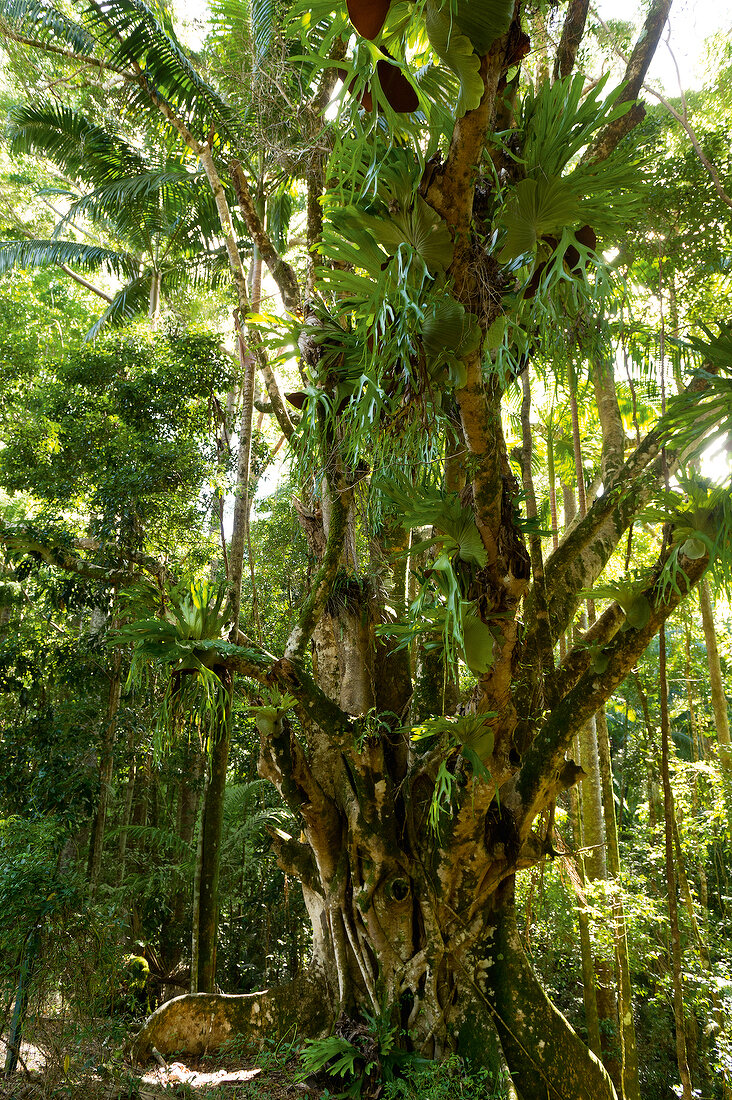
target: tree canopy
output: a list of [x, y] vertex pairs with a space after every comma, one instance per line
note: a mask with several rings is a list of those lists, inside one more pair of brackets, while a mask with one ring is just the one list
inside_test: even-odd
[[[23, 720], [58, 755], [96, 751], [73, 826], [94, 806], [86, 870], [93, 896], [101, 880], [109, 814], [116, 816], [123, 869], [131, 840], [187, 853], [188, 876], [170, 873], [164, 889], [168, 918], [181, 926], [190, 900], [191, 953], [155, 918], [167, 979], [188, 963], [190, 997], [157, 1010], [138, 1036], [138, 1052], [194, 1047], [200, 1013], [212, 1012], [212, 1036], [253, 1024], [249, 1007], [216, 998], [217, 941], [243, 944], [219, 914], [241, 841], [240, 888], [256, 874], [241, 819], [256, 810], [282, 874], [301, 883], [304, 909], [284, 922], [295, 948], [304, 911], [313, 927], [308, 967], [298, 986], [304, 1027], [329, 1021], [352, 1048], [355, 1022], [381, 1020], [384, 1034], [437, 1061], [453, 1050], [489, 1066], [512, 1096], [640, 1097], [623, 900], [611, 910], [618, 989], [603, 1000], [603, 963], [581, 918], [588, 1046], [543, 992], [516, 924], [517, 877], [569, 851], [557, 820], [574, 815], [573, 849], [590, 850], [579, 892], [601, 881], [617, 892], [621, 871], [611, 761], [632, 706], [650, 754], [658, 717], [676, 1045], [683, 1094], [690, 1097], [675, 881], [686, 898], [673, 800], [668, 638], [699, 590], [707, 651], [714, 649], [710, 590], [725, 594], [732, 550], [729, 469], [708, 464], [731, 430], [728, 110], [709, 92], [648, 108], [639, 100], [672, 0], [651, 0], [635, 35], [597, 24], [583, 0], [549, 9], [515, 0], [250, 4], [213, 0], [210, 34], [199, 54], [182, 47], [166, 5], [144, 0], [86, 0], [68, 7], [34, 0], [0, 0], [0, 29], [7, 52], [9, 155], [19, 170], [1, 217], [0, 292], [34, 326], [59, 270], [79, 287], [53, 346], [2, 336], [8, 381], [0, 466], [8, 605], [59, 608], [87, 639], [98, 665], [86, 741], [70, 736], [77, 713], [54, 687]], [[12, 690], [65, 667], [57, 642], [32, 659], [7, 636], [5, 665]], [[726, 694], [709, 658], [721, 806], [732, 774]], [[260, 1016], [283, 1034], [298, 1014], [275, 990]], [[284, 486], [267, 515], [258, 485], [276, 469]], [[692, 762], [704, 761], [691, 693], [686, 699]], [[659, 670], [652, 690], [636, 670], [648, 651]], [[618, 812], [636, 813], [633, 791], [620, 789]], [[622, 71], [604, 54], [615, 31]], [[162, 787], [153, 775], [163, 756], [170, 767]], [[146, 920], [137, 909], [131, 927], [138, 939]], [[146, 834], [151, 798], [162, 809]], [[93, 298], [109, 303], [94, 321]]]

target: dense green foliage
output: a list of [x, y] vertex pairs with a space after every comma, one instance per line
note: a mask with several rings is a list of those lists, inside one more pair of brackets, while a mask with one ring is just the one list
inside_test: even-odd
[[[484, 352], [481, 379], [504, 394], [505, 482], [516, 481], [511, 527], [540, 558], [572, 523], [576, 499], [601, 500], [609, 472], [604, 424], [592, 397], [598, 362], [615, 362], [621, 459], [660, 418], [667, 448], [689, 443], [684, 461], [657, 491], [584, 599], [622, 609], [625, 633], [650, 622], [649, 583], [680, 592], [682, 565], [708, 557], [727, 709], [732, 671], [729, 599], [731, 509], [729, 452], [732, 301], [729, 210], [683, 130], [658, 106], [610, 157], [595, 163], [580, 154], [628, 109], [605, 77], [586, 87], [600, 47], [588, 47], [579, 75], [543, 81], [538, 56], [511, 70], [512, 119], [484, 160], [470, 223], [483, 252], [469, 257], [478, 290], [467, 304], [451, 264], [461, 243], [426, 197], [428, 172], [448, 151], [455, 121], [481, 105], [479, 58], [510, 25], [511, 3], [391, 6], [379, 47], [360, 37], [350, 56], [327, 56], [359, 5], [214, 2], [210, 36], [194, 64], [178, 42], [167, 5], [130, 0], [53, 10], [30, 0], [3, 0], [0, 27], [9, 29], [3, 94], [10, 145], [1, 169], [8, 196], [0, 211], [0, 994], [9, 1011], [32, 944], [33, 1010], [98, 1030], [101, 1015], [134, 1016], [190, 987], [207, 795], [217, 743], [229, 737], [219, 852], [216, 980], [223, 992], [246, 993], [302, 974], [312, 946], [302, 890], [276, 860], [270, 840], [297, 848], [304, 824], [297, 807], [257, 773], [261, 745], [294, 703], [273, 675], [255, 680], [256, 660], [285, 653], [324, 585], [336, 632], [357, 621], [387, 653], [408, 653], [420, 671], [411, 714], [365, 712], [353, 727], [360, 749], [402, 733], [434, 768], [420, 818], [437, 845], [450, 828], [461, 796], [491, 778], [495, 711], [471, 714], [477, 683], [498, 663], [508, 612], [487, 606], [480, 583], [488, 562], [461, 437], [459, 405], [473, 358]], [[566, 792], [541, 819], [545, 848], [537, 865], [518, 876], [519, 929], [535, 970], [579, 1034], [587, 1037], [578, 911], [587, 915], [593, 955], [611, 971], [617, 957], [609, 913], [623, 897], [643, 1098], [665, 1100], [677, 1072], [660, 779], [661, 689], [655, 639], [606, 705], [622, 874], [620, 880], [584, 878], [589, 855]], [[712, 696], [708, 645], [694, 596], [668, 621], [668, 681], [688, 1062], [701, 1096], [726, 1097], [732, 1077], [732, 780]], [[505, 1095], [502, 1071], [417, 1058], [391, 1003], [360, 1028], [306, 1046], [303, 1068], [351, 1095], [452, 1100]], [[251, 206], [296, 277], [318, 279], [304, 309], [276, 307], [274, 283], [261, 284], [263, 241], [250, 240], [244, 214], [236, 213], [227, 245], [251, 263], [246, 291], [258, 309], [239, 348], [228, 319], [245, 292], [225, 277], [225, 222], [184, 130], [222, 173], [239, 157], [255, 192]], [[688, 97], [689, 118], [727, 196], [732, 192], [730, 70], [722, 63], [713, 86]], [[262, 352], [287, 380], [293, 431], [256, 381], [246, 484], [241, 476], [249, 359]], [[292, 109], [335, 66], [341, 77], [335, 125]], [[232, 514], [246, 500], [240, 616], [231, 625]], [[323, 514], [335, 530], [344, 499], [356, 518], [330, 572]], [[102, 56], [109, 71], [88, 83], [42, 46], [62, 44], [81, 64]], [[602, 1032], [607, 1063], [620, 1056], [620, 1030], [606, 1017]], [[521, 374], [531, 360], [534, 406], [521, 419]], [[317, 679], [319, 651], [306, 644], [294, 654]], [[293, 249], [324, 218], [316, 255]], [[38, 106], [56, 74], [65, 86], [56, 107]], [[165, 129], [149, 113], [151, 98], [179, 119]], [[130, 954], [150, 965], [149, 982], [129, 978]], [[590, 646], [593, 672], [606, 672], [610, 648]], [[396, 75], [398, 68], [417, 104], [403, 109]], [[241, 197], [233, 175], [220, 188], [232, 208]], [[321, 173], [324, 193], [308, 205], [305, 186]], [[90, 289], [68, 278], [60, 264], [101, 284]], [[301, 714], [289, 717], [294, 741], [307, 738]], [[680, 393], [696, 377], [707, 385], [703, 397]], [[250, 661], [232, 685], [225, 662]], [[109, 75], [143, 68], [142, 83]], [[554, 17], [540, 4], [530, 14], [536, 24]]]

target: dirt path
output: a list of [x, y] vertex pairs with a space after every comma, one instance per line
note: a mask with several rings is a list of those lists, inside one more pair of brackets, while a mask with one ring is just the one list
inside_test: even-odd
[[162, 1097], [184, 1097], [190, 1100], [277, 1100], [318, 1099], [322, 1093], [299, 1079], [299, 1063], [294, 1053], [279, 1059], [276, 1051], [253, 1053], [250, 1058], [217, 1054], [184, 1062], [179, 1060], [137, 1067], [117, 1056], [111, 1065], [84, 1065], [77, 1046], [73, 1059], [60, 1048], [52, 1021], [37, 1023], [32, 1040], [22, 1043], [18, 1072], [9, 1079], [1, 1076], [6, 1050], [5, 1043], [0, 1038], [0, 1100], [48, 1100], [61, 1097], [71, 1100], [158, 1100]]

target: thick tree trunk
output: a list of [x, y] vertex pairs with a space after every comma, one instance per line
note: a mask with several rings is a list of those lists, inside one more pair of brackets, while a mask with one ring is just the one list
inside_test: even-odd
[[469, 1011], [479, 1019], [489, 1014], [493, 1017], [518, 1093], [526, 1100], [542, 1097], [600, 1100], [616, 1096], [610, 1077], [599, 1060], [587, 1049], [562, 1015], [548, 1000], [525, 957], [516, 925], [513, 901], [513, 879], [507, 879], [496, 893], [485, 936], [486, 960], [492, 965], [475, 971], [478, 979], [469, 983]]
[[[264, 740], [260, 771], [276, 781], [291, 804], [297, 799], [309, 845], [279, 836], [274, 838], [282, 866], [300, 875], [315, 933], [313, 954], [337, 991], [338, 1012], [350, 1016], [364, 1011], [381, 1012], [386, 1004], [423, 1054], [439, 1058], [453, 1048], [499, 1065], [502, 1047], [520, 1097], [545, 1096], [611, 1098], [616, 1094], [606, 1071], [547, 1000], [525, 958], [515, 928], [511, 867], [515, 862], [510, 822], [495, 805], [486, 819], [495, 789], [475, 788], [470, 804], [444, 821], [441, 842], [431, 834], [427, 822], [434, 780], [401, 791], [395, 801], [384, 759], [383, 741], [364, 741], [361, 751], [334, 754], [330, 782], [344, 809], [333, 814], [283, 718], [281, 732]], [[307, 802], [278, 777], [287, 761], [287, 774], [299, 776], [298, 787], [309, 792]], [[486, 837], [476, 852], [476, 828]], [[457, 848], [447, 857], [450, 836]], [[486, 862], [486, 846], [496, 854]]]

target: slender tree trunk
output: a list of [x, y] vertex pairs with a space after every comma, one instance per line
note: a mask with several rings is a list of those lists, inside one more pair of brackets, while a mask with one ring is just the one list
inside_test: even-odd
[[582, 817], [584, 846], [586, 850], [585, 864], [590, 881], [604, 881], [607, 877], [607, 869], [605, 853], [605, 826], [601, 793], [601, 775], [598, 748], [596, 719], [594, 715], [590, 722], [586, 723], [580, 731], [580, 762], [588, 777], [581, 784]]
[[662, 781], [664, 794], [665, 856], [669, 922], [672, 954], [673, 998], [676, 1038], [677, 1061], [682, 1087], [682, 1100], [692, 1100], [692, 1090], [687, 1058], [682, 979], [682, 957], [676, 892], [677, 888], [673, 849], [674, 819], [674, 805], [670, 777], [670, 726], [668, 710], [668, 698], [665, 627], [661, 626], [659, 634], [659, 683], [661, 710]]
[[87, 870], [87, 877], [93, 891], [98, 883], [101, 867], [108, 805], [112, 779], [114, 755], [114, 746], [121, 693], [121, 651], [115, 648], [112, 660], [112, 669], [104, 731], [100, 750], [99, 771], [99, 797], [91, 833]]
[[732, 779], [732, 744], [730, 738], [730, 728], [727, 701], [722, 674], [714, 620], [710, 588], [707, 581], [704, 577], [699, 584], [699, 596], [710, 677], [711, 695], [719, 748], [720, 763], [728, 785]]
[[[594, 717], [580, 729], [580, 761], [587, 775], [580, 786], [580, 798], [582, 809], [583, 838], [585, 851], [584, 861], [586, 878], [589, 884], [605, 884], [608, 878], [605, 851], [605, 826], [601, 793], [601, 774], [598, 750], [596, 717]], [[601, 1057], [617, 1089], [621, 1087], [622, 1074], [616, 1041], [618, 1028], [615, 983], [612, 964], [602, 953], [602, 949], [599, 945], [594, 952], [595, 994], [602, 1046]], [[598, 897], [594, 904], [602, 904]]]
[[[231, 679], [223, 668], [218, 670], [226, 696], [225, 715], [213, 734], [209, 757], [209, 779], [205, 791], [201, 828], [198, 898], [198, 908], [194, 924], [197, 929], [195, 992], [212, 993], [215, 988], [217, 932], [218, 928], [218, 891], [223, 820], [223, 806], [230, 743]], [[192, 966], [191, 984], [194, 979]]]
[[[198, 836], [193, 905], [192, 936], [191, 992], [212, 992], [215, 984], [218, 913], [218, 888], [224, 799], [230, 742], [230, 716], [233, 686], [232, 677], [222, 667], [219, 671], [226, 696], [225, 717], [211, 737], [208, 777], [204, 789], [201, 822]], [[241, 413], [233, 524], [228, 560], [229, 602], [232, 622], [231, 639], [236, 642], [239, 628], [244, 557], [247, 548], [251, 565], [250, 513], [251, 509], [250, 479], [256, 361], [247, 348], [237, 320], [238, 348], [243, 377]], [[251, 268], [253, 308], [258, 308], [261, 291], [261, 257], [257, 254]], [[255, 602], [253, 610], [256, 622], [257, 614]], [[256, 601], [256, 588], [252, 597]]]
[[613, 920], [616, 961], [618, 976], [618, 1014], [620, 1031], [622, 1091], [623, 1100], [640, 1100], [639, 1069], [632, 1001], [632, 981], [630, 971], [626, 926], [620, 878], [620, 859], [615, 807], [610, 746], [606, 715], [604, 708], [596, 714], [597, 736], [602, 784], [604, 818], [607, 843], [606, 847]]
[[549, 79], [550, 71], [549, 38], [546, 22], [546, 17], [542, 11], [538, 10], [530, 15], [532, 45], [535, 58], [537, 84]]
[[[588, 850], [585, 864], [588, 881], [602, 883], [607, 881], [607, 865], [605, 851], [605, 824], [603, 816], [602, 792], [595, 716], [580, 729], [579, 737], [582, 766], [587, 775], [580, 787], [584, 844]], [[617, 1055], [618, 1012], [615, 985], [611, 964], [598, 951], [595, 956], [595, 985], [598, 1016], [601, 1022], [600, 1032], [603, 1041], [602, 1058], [616, 1086], [619, 1090], [622, 1082], [622, 1067]], [[597, 404], [605, 408], [603, 419], [603, 468], [609, 477], [617, 462], [618, 448], [622, 462], [623, 443], [617, 434], [617, 418], [612, 414], [617, 405], [612, 374], [597, 368], [596, 373], [596, 387], [604, 396]], [[587, 508], [580, 434], [575, 374], [573, 369], [570, 373], [570, 406], [579, 516], [584, 519]], [[587, 614], [582, 616], [582, 629], [587, 630], [588, 620], [595, 622], [594, 603], [587, 599]]]
[[[206, 765], [205, 752], [198, 739], [191, 738], [184, 751], [182, 774], [178, 798], [177, 817], [177, 833], [180, 840], [187, 845], [191, 845], [196, 839], [196, 826], [201, 793], [203, 772]], [[190, 895], [190, 883], [181, 882], [174, 894], [171, 903], [172, 913], [171, 923], [174, 929], [181, 929], [186, 919], [186, 910]], [[175, 958], [166, 960], [167, 973], [178, 963], [180, 957], [177, 953]]]
[[4, 1071], [7, 1078], [16, 1072], [19, 1058], [24, 1026], [26, 1021], [31, 985], [38, 960], [38, 949], [41, 927], [37, 925], [28, 933], [22, 948], [18, 981], [14, 1007], [8, 1034]]
[[562, 33], [555, 61], [553, 76], [554, 80], [570, 75], [574, 67], [577, 51], [583, 36], [589, 5], [589, 0], [570, 0], [565, 17]]
[[201, 895], [202, 870], [204, 861], [204, 818], [210, 774], [210, 770], [207, 764], [205, 772], [203, 789], [196, 828], [196, 856], [193, 887], [191, 941], [190, 993], [195, 994], [199, 992], [199, 966]]
[[[704, 750], [699, 737], [692, 680], [691, 647], [691, 633], [688, 626], [685, 633], [685, 675], [689, 716], [689, 731], [692, 750], [692, 760], [695, 764], [703, 755]], [[698, 850], [696, 863], [699, 880], [699, 893], [703, 923], [706, 930], [708, 913], [708, 887], [705, 866], [706, 853], [703, 846]], [[692, 788], [692, 806], [695, 819], [699, 817], [699, 777], [695, 775]]]
[[[577, 868], [582, 892], [576, 891], [577, 915], [580, 937], [580, 945], [583, 980], [583, 998], [589, 1047], [598, 1058], [602, 1058], [602, 1049], [595, 981], [595, 970], [592, 949], [587, 900], [585, 892], [586, 881], [584, 865], [584, 857], [581, 853], [577, 859]], [[573, 841], [576, 850], [580, 851], [583, 847], [580, 808], [580, 797], [575, 787], [568, 791], [572, 818]]]
[[126, 758], [128, 762], [128, 778], [125, 787], [124, 803], [120, 823], [120, 831], [117, 850], [116, 879], [117, 886], [121, 886], [125, 876], [128, 835], [128, 829], [131, 821], [136, 777], [136, 764], [134, 756], [134, 746], [135, 736], [134, 731], [131, 727], [128, 733], [126, 749]]
[[241, 606], [241, 593], [245, 550], [251, 551], [250, 532], [249, 528], [251, 507], [250, 486], [251, 452], [253, 433], [253, 417], [256, 361], [245, 345], [243, 337], [239, 331], [238, 338], [239, 353], [243, 375], [242, 400], [233, 523], [229, 555], [229, 586], [233, 641], [238, 630]]
[[159, 271], [153, 270], [151, 277], [151, 283], [149, 299], [148, 316], [154, 327], [160, 316], [160, 304], [161, 274]]

